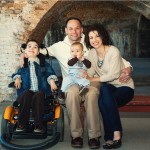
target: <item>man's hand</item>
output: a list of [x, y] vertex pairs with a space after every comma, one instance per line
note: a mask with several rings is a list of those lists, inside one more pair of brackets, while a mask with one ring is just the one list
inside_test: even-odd
[[24, 58], [27, 58], [27, 55], [24, 53], [22, 53], [21, 56], [21, 62], [20, 66], [23, 67], [24, 63]]
[[21, 81], [18, 77], [17, 79], [16, 77], [15, 84], [16, 89], [20, 89], [21, 87]]
[[131, 77], [131, 67], [128, 67], [123, 69], [119, 78], [119, 81], [123, 83], [124, 83], [128, 82]]
[[50, 79], [51, 91], [54, 91], [58, 89], [56, 83], [55, 85], [55, 81], [52, 79]]

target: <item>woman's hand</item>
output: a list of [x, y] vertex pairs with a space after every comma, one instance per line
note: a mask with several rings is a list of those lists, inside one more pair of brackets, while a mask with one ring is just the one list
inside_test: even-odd
[[91, 82], [93, 81], [93, 78], [91, 76], [90, 78], [88, 74], [85, 70], [83, 73], [84, 78], [85, 78]]
[[87, 72], [86, 71], [82, 74], [84, 74], [84, 78], [85, 78], [91, 82], [100, 82], [100, 77], [96, 77], [92, 78], [94, 77], [89, 77]]
[[55, 83], [54, 79], [50, 79], [51, 92], [52, 91], [54, 91], [58, 89], [57, 85]]
[[18, 78], [16, 78], [15, 82], [14, 86], [15, 84], [16, 89], [20, 89], [21, 87], [21, 80]]

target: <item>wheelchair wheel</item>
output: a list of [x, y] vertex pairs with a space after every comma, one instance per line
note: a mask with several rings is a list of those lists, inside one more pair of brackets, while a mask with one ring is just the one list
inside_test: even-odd
[[60, 137], [59, 142], [62, 142], [64, 138], [64, 112], [62, 107], [60, 107], [60, 116], [57, 120], [57, 132], [61, 133], [60, 134]]
[[11, 133], [12, 129], [12, 126], [9, 120], [4, 119], [4, 114], [3, 112], [1, 123], [1, 136], [4, 136], [2, 137], [6, 140], [5, 141], [9, 142], [11, 140], [12, 136], [12, 131]]

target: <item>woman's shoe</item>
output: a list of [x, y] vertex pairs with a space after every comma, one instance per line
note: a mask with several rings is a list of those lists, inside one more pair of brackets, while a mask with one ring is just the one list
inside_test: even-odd
[[122, 143], [120, 138], [119, 140], [113, 140], [113, 143], [111, 144], [112, 148], [117, 148], [121, 147]]
[[105, 144], [103, 144], [103, 148], [106, 149], [112, 149], [112, 146], [113, 142], [112, 144], [110, 143], [105, 142]]
[[115, 148], [113, 149], [121, 147], [122, 143], [120, 138], [119, 140], [115, 140], [111, 142], [113, 143], [105, 142], [105, 144], [103, 144], [103, 148], [106, 149], [111, 149]]

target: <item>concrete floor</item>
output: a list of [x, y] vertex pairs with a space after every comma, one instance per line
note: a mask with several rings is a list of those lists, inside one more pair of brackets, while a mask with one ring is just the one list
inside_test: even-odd
[[[150, 113], [121, 113], [121, 118], [124, 132], [123, 133], [123, 138], [122, 140], [123, 144], [121, 148], [118, 149], [121, 150], [149, 150], [150, 148]], [[72, 148], [70, 144], [70, 137], [69, 130], [68, 119], [66, 114], [66, 110], [64, 110], [65, 116], [65, 128], [64, 141], [62, 142], [57, 143], [56, 145], [52, 147], [47, 149], [48, 150], [67, 150], [65, 149], [71, 150], [75, 150], [75, 148]], [[16, 140], [18, 141], [14, 143], [21, 144], [25, 144], [29, 145], [34, 143], [37, 142], [41, 142], [41, 140]], [[82, 150], [86, 150], [89, 149], [88, 144], [87, 145], [88, 138], [86, 129], [85, 128], [84, 135], [84, 145], [82, 149]], [[103, 141], [104, 143], [103, 134], [103, 126], [102, 128], [102, 136], [100, 140], [101, 141], [101, 145], [100, 149], [104, 149], [102, 147]], [[0, 146], [0, 150], [4, 150], [5, 149]], [[2, 116], [3, 115], [0, 115], [0, 121]]]

